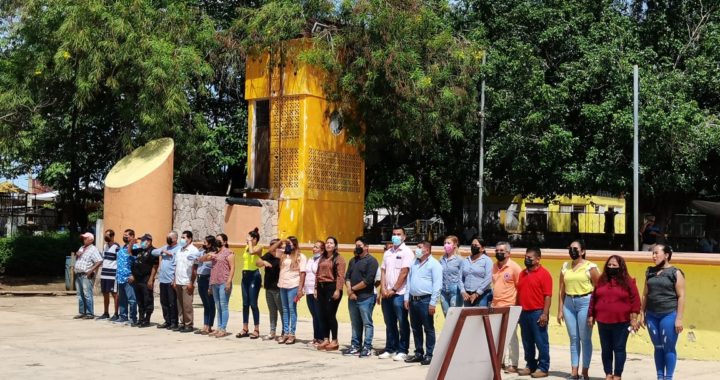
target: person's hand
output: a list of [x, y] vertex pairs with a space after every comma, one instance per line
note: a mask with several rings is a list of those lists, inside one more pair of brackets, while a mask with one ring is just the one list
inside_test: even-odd
[[638, 316], [638, 320], [637, 322], [640, 328], [645, 328], [645, 317], [644, 313], [640, 313]]
[[462, 297], [464, 301], [470, 301], [470, 295], [465, 292], [461, 292]]
[[128, 283], [132, 284], [132, 282], [133, 284], [135, 280], [133, 275], [131, 275], [128, 279]]
[[173, 255], [173, 253], [167, 250], [163, 250], [163, 253], [168, 256], [172, 257]]
[[376, 303], [377, 305], [381, 305], [382, 297], [383, 296], [379, 296], [377, 297], [376, 298]]
[[388, 298], [388, 291], [386, 289], [382, 289], [381, 292], [381, 298]]
[[189, 284], [186, 289], [188, 294], [189, 295], [193, 295], [194, 290], [194, 286], [193, 284]]
[[432, 305], [429, 305], [429, 307], [428, 311], [430, 316], [434, 316], [436, 310], [436, 306]]
[[332, 299], [334, 300], [338, 300], [340, 297], [340, 291], [336, 289], [333, 294]]
[[592, 328], [594, 324], [594, 318], [592, 316], [588, 316], [587, 319], [587, 324], [589, 328]]
[[675, 323], [675, 329], [677, 334], [680, 334], [683, 330], [682, 320], [678, 318], [676, 318]]
[[631, 320], [631, 327], [633, 331], [633, 332], [637, 332], [640, 328], [640, 326], [639, 321], [635, 320]]
[[233, 281], [229, 280], [225, 283], [225, 292], [228, 293], [232, 288], [232, 282]]
[[473, 293], [475, 294], [470, 295], [470, 303], [473, 304], [474, 304], [477, 299], [478, 299], [480, 295], [477, 293]]
[[150, 289], [152, 289], [154, 286], [154, 282], [151, 278], [147, 283], [147, 287]]
[[349, 299], [352, 300], [356, 301], [358, 299], [357, 294], [356, 295], [353, 291], [353, 293], [349, 294]]
[[173, 283], [171, 285], [174, 290], [176, 290], [176, 286], [175, 282], [171, 282]]
[[404, 301], [404, 306], [405, 310], [409, 310], [409, 301]]
[[303, 297], [304, 295], [304, 293], [302, 289], [299, 289], [297, 293], [297, 298], [299, 299]]
[[95, 272], [90, 272], [86, 274], [86, 277], [89, 279], [93, 279], [95, 275]]
[[[564, 317], [562, 308], [558, 311], [557, 320], [558, 324], [562, 325], [563, 319], [564, 321]], [[588, 317], [588, 319], [591, 319], [591, 317]]]
[[548, 315], [544, 313], [542, 313], [539, 318], [537, 322], [539, 326], [543, 327], [547, 326], [548, 320]]

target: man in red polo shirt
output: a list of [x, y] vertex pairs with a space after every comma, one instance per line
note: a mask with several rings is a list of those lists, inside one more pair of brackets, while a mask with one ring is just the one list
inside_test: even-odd
[[[547, 328], [552, 292], [552, 278], [549, 272], [540, 265], [541, 253], [540, 248], [527, 248], [524, 262], [527, 269], [520, 273], [517, 287], [518, 293], [518, 304], [522, 309], [519, 322], [523, 347], [525, 352], [526, 368], [519, 370], [518, 374], [522, 376], [529, 375], [533, 378], [542, 378], [548, 376], [550, 362], [549, 349], [549, 341]], [[536, 359], [535, 355], [536, 347], [540, 356]]]

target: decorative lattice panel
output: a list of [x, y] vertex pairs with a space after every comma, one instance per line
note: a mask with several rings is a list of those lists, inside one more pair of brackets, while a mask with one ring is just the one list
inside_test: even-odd
[[314, 149], [309, 149], [308, 189], [357, 193], [361, 192], [361, 177], [362, 173], [361, 169], [362, 161], [358, 155], [352, 154], [323, 151]]
[[298, 181], [299, 162], [298, 151], [298, 144], [300, 129], [300, 100], [295, 97], [274, 98], [271, 102], [271, 162], [272, 184], [275, 189], [286, 188], [295, 188], [299, 186]]

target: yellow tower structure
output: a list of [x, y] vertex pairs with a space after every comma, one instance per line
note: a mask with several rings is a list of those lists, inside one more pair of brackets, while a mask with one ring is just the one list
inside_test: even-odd
[[[278, 237], [294, 235], [304, 244], [333, 235], [341, 242], [350, 243], [363, 232], [364, 192], [364, 162], [357, 147], [349, 143], [347, 134], [342, 125], [342, 117], [326, 99], [323, 89], [324, 75], [317, 68], [298, 62], [297, 55], [290, 54], [283, 63], [271, 64], [269, 53], [247, 60], [245, 97], [248, 102], [248, 129], [247, 196], [278, 200]], [[299, 47], [303, 41], [293, 41], [289, 45]]]

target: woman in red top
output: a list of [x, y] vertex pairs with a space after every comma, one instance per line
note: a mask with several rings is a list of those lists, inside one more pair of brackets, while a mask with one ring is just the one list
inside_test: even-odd
[[[626, 358], [626, 344], [630, 331], [636, 332], [639, 328], [638, 319], [641, 305], [640, 298], [635, 279], [629, 276], [625, 262], [621, 256], [615, 255], [609, 257], [605, 264], [603, 272], [592, 295], [588, 315], [588, 325], [592, 326], [594, 322], [598, 321], [598, 328], [601, 345], [602, 360], [607, 380], [620, 380]], [[615, 364], [613, 368], [613, 355]]]

